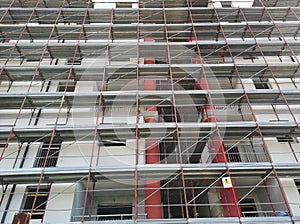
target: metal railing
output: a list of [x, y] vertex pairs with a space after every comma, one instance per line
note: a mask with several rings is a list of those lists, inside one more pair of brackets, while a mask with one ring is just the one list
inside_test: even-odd
[[[84, 217], [84, 221], [106, 221], [111, 220], [109, 221], [116, 220], [133, 220], [134, 218], [134, 214], [111, 214], [109, 215], [85, 215]], [[72, 221], [82, 221], [82, 217], [81, 215], [79, 216], [74, 216], [72, 217]], [[138, 215], [138, 219], [146, 219], [147, 215], [148, 214], [144, 213]]]

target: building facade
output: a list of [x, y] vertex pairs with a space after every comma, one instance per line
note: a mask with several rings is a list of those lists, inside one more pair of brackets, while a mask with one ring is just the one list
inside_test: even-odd
[[149, 223], [153, 224], [172, 223], [300, 223], [300, 127], [300, 73], [299, 69], [300, 51], [300, 2], [295, 0], [80, 0], [1, 0], [0, 5], [0, 170], [0, 223], [47, 223]]

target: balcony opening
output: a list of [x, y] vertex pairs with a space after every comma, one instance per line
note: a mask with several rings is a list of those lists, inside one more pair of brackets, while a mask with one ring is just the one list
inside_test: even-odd
[[231, 7], [231, 1], [222, 1], [221, 3], [222, 7]]
[[110, 205], [106, 204], [99, 204], [97, 210], [97, 219], [98, 221], [113, 220], [131, 220], [132, 218], [132, 205], [130, 204], [114, 204]]
[[186, 209], [184, 203], [184, 194], [183, 189], [182, 182], [175, 180], [172, 181], [168, 180], [164, 180], [161, 182], [161, 186], [164, 186], [161, 191], [162, 195], [163, 213], [163, 218], [186, 218], [187, 216], [191, 218], [206, 218], [211, 217], [209, 202], [208, 191], [203, 192], [203, 188], [209, 186], [212, 182], [207, 179], [201, 179], [192, 178], [194, 179], [185, 180], [186, 192], [186, 199], [191, 202], [187, 210]]
[[228, 159], [228, 162], [242, 162], [241, 155], [240, 157], [239, 151], [237, 146], [225, 146], [226, 150], [226, 154]]
[[105, 146], [109, 147], [114, 146], [126, 146], [126, 140], [121, 140], [115, 139], [117, 140], [103, 140], [99, 142], [99, 146]]
[[253, 83], [256, 89], [270, 89], [270, 84], [268, 79], [264, 78], [261, 78], [257, 79], [253, 79]]
[[277, 137], [277, 141], [280, 143], [298, 143], [298, 141], [296, 137]]
[[246, 198], [244, 199], [240, 202], [240, 204], [241, 210], [244, 217], [258, 217], [258, 214], [254, 199], [252, 198]]
[[[61, 147], [61, 143], [53, 143], [50, 145], [50, 143], [43, 143], [39, 150], [38, 151], [37, 156], [35, 160], [34, 167], [44, 167], [44, 163], [45, 165], [45, 167], [54, 167], [56, 166], [59, 155], [59, 154]], [[49, 151], [48, 158], [46, 158], [48, 150], [49, 149]], [[49, 147], [49, 145], [50, 146], [50, 150]], [[45, 163], [46, 160], [46, 165]]]
[[67, 59], [65, 64], [68, 65], [81, 65], [82, 59], [78, 58], [75, 58], [73, 61], [73, 58], [68, 58], [70, 59]]
[[31, 219], [43, 219], [49, 194], [50, 190], [50, 187], [46, 186], [41, 186], [38, 191], [37, 196], [36, 195], [37, 188], [38, 187], [28, 187], [24, 197], [22, 209], [22, 212], [30, 212], [34, 202], [35, 196], [36, 196], [36, 200], [34, 207], [34, 210], [32, 214]]
[[67, 82], [59, 82], [58, 85], [57, 92], [73, 92], [75, 91], [76, 83], [77, 82], [71, 81]]
[[117, 2], [116, 4], [116, 8], [132, 8], [132, 2]]

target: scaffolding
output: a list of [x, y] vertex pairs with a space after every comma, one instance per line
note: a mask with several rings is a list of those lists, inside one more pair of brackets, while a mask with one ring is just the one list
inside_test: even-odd
[[195, 0], [138, 0], [134, 1], [60, 0], [1, 0], [0, 5], [1, 16], [0, 23], [0, 208], [1, 223], [13, 223], [19, 213], [30, 214], [32, 223], [121, 223], [195, 223], [300, 223], [300, 163], [300, 130], [299, 126], [300, 112], [299, 72], [300, 50], [300, 0], [213, 1]]

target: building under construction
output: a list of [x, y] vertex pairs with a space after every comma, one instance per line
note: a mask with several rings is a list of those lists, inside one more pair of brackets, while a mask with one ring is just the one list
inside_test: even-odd
[[0, 0], [0, 173], [0, 222], [4, 224], [111, 223], [133, 224], [240, 223], [300, 223], [300, 90], [300, 0]]

